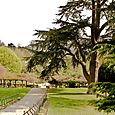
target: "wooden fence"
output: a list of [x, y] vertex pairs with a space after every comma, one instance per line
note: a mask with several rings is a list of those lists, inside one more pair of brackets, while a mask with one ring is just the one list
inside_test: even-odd
[[41, 101], [35, 102], [37, 103], [32, 106], [34, 107], [31, 107], [28, 111], [24, 111], [24, 114], [22, 115], [38, 115], [39, 112], [41, 107], [42, 107], [44, 103], [47, 99], [47, 94], [44, 94], [40, 100]]

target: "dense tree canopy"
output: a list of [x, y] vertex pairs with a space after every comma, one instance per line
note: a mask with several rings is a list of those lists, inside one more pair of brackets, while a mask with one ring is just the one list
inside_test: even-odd
[[101, 82], [108, 82], [115, 83], [115, 70], [114, 66], [110, 66], [110, 64], [106, 62], [107, 63], [102, 64], [99, 69], [98, 74], [98, 81]]
[[[39, 39], [32, 42], [31, 44], [34, 48], [33, 47], [34, 54], [30, 59], [28, 65], [28, 69], [30, 69], [34, 66], [39, 64], [43, 65], [44, 69], [41, 74], [42, 77], [47, 75], [50, 73], [58, 72], [60, 68], [65, 68], [67, 67], [66, 62], [65, 60], [67, 55], [71, 56], [71, 60], [74, 67], [79, 64], [81, 65], [83, 72], [83, 73], [89, 84], [93, 81], [94, 83], [97, 76], [98, 70], [97, 57], [97, 53], [96, 51], [92, 53], [91, 52], [94, 46], [99, 43], [104, 41], [106, 39], [112, 39], [113, 35], [113, 25], [115, 10], [115, 1], [113, 0], [71, 0], [64, 6], [60, 6], [59, 11], [58, 18], [55, 23], [60, 25], [59, 28], [54, 28], [47, 31], [35, 30], [37, 32], [33, 35], [37, 35]], [[89, 63], [89, 69], [87, 69], [87, 63]]]
[[10, 49], [6, 47], [2, 46], [0, 48], [0, 64], [4, 66], [6, 68], [11, 72], [13, 72], [17, 73], [21, 72], [22, 68], [21, 60], [20, 60], [14, 52]]

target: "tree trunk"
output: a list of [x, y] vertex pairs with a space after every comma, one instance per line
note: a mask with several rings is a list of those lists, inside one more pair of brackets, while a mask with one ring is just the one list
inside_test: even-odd
[[[101, 4], [100, 0], [95, 0], [97, 1], [92, 0], [92, 24], [91, 33], [92, 47], [94, 47], [96, 43], [99, 39], [100, 35], [99, 31], [100, 25], [100, 17], [101, 9], [100, 11], [101, 5]], [[97, 52], [95, 52], [91, 54], [90, 69], [90, 79], [91, 81], [89, 82], [95, 82], [98, 77], [98, 67], [97, 56]]]
[[86, 79], [88, 83], [89, 86], [91, 84], [89, 83], [96, 82], [98, 78], [98, 73], [99, 63], [98, 65], [99, 62], [97, 60], [97, 53], [93, 53], [91, 56], [90, 66], [89, 69], [90, 70], [89, 73], [87, 69], [86, 68], [86, 64], [85, 64], [82, 62], [80, 62], [81, 66], [82, 66], [83, 74]]
[[96, 75], [97, 70], [96, 72], [97, 62], [96, 61], [97, 57], [97, 53], [92, 53], [91, 58], [90, 65], [90, 69], [89, 67], [90, 71], [90, 83], [93, 82], [95, 82], [95, 80], [97, 73]]
[[88, 86], [91, 82], [90, 81], [90, 76], [86, 68], [86, 65], [81, 62], [80, 64], [81, 64], [83, 72], [83, 74], [86, 79], [88, 83]]
[[[96, 43], [99, 38], [100, 35], [99, 34], [100, 18], [100, 0], [95, 0], [97, 1], [93, 0], [92, 1], [92, 24], [91, 31], [91, 35], [92, 49], [94, 47]], [[97, 52], [95, 52], [91, 54], [90, 67], [89, 68], [90, 72], [89, 79], [89, 84], [93, 82], [95, 82], [96, 79], [98, 74], [98, 70], [97, 59]]]

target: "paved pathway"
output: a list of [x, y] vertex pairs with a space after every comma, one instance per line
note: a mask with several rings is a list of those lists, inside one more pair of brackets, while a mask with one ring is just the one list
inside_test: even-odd
[[40, 88], [32, 88], [30, 92], [19, 101], [16, 103], [15, 103], [12, 105], [0, 111], [0, 115], [23, 115], [24, 111], [26, 111], [39, 101], [40, 101], [44, 94], [45, 94], [46, 90], [44, 87], [44, 89]]

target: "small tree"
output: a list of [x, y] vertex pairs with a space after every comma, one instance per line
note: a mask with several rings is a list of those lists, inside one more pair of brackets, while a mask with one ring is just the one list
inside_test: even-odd
[[10, 49], [6, 47], [1, 46], [0, 49], [0, 64], [4, 66], [6, 68], [11, 72], [13, 72], [20, 73], [22, 69], [22, 65], [21, 61], [14, 52]]

